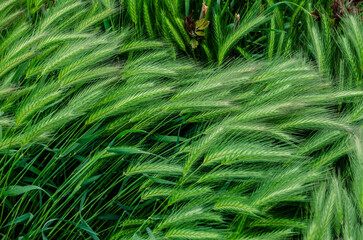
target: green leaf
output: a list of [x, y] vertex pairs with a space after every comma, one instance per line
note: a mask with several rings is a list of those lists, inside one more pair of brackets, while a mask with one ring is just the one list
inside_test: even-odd
[[51, 228], [47, 228], [52, 222], [57, 221], [62, 221], [72, 225], [80, 229], [85, 231], [93, 237], [94, 236], [95, 236], [97, 237], [93, 239], [100, 239], [96, 236], [100, 234], [95, 232], [91, 229], [82, 225], [83, 224], [76, 223], [68, 220], [55, 218], [50, 220], [45, 223], [42, 229], [42, 236], [43, 240], [49, 240], [44, 232], [45, 230], [49, 230]]
[[123, 154], [127, 154], [125, 155], [130, 154], [149, 154], [149, 153], [139, 149], [130, 147], [114, 147], [116, 148], [111, 148], [106, 151], [116, 153]]
[[118, 215], [112, 214], [102, 213], [104, 214], [99, 214], [97, 217], [97, 219], [102, 220], [111, 220], [109, 221], [115, 220], [119, 220], [120, 218], [120, 216]]
[[200, 36], [204, 36], [206, 34], [202, 31], [196, 31], [196, 35]]
[[176, 185], [176, 183], [174, 182], [163, 179], [157, 178], [152, 177], [147, 174], [142, 174], [151, 180], [152, 181], [156, 183], [165, 184]]
[[110, 26], [111, 27], [109, 22], [106, 18], [104, 21], [104, 25], [106, 32], [109, 28], [110, 30]]
[[16, 225], [16, 224], [26, 221], [27, 219], [29, 223], [30, 222], [34, 216], [33, 215], [33, 214], [29, 212], [29, 213], [24, 214], [21, 216], [16, 218], [8, 223], [1, 228], [3, 228], [9, 226]]
[[93, 231], [93, 230], [87, 223], [84, 219], [82, 215], [82, 211], [83, 207], [88, 191], [88, 189], [86, 189], [83, 194], [82, 198], [81, 198], [79, 214], [80, 214], [81, 221], [81, 225], [79, 226], [82, 226], [94, 240], [99, 240], [98, 236], [96, 235], [100, 235]]
[[196, 21], [196, 29], [200, 28], [204, 23], [205, 22], [205, 18], [203, 18], [201, 19]]
[[157, 136], [153, 136], [153, 139], [158, 141], [171, 143], [174, 142], [178, 142], [178, 138], [181, 142], [188, 140], [186, 138], [175, 136], [159, 135], [155, 135]]
[[190, 4], [190, 0], [185, 0], [185, 16], [186, 18], [189, 14]]
[[[16, 196], [21, 195], [27, 192], [34, 190], [41, 190], [45, 192], [47, 192], [40, 187], [34, 185], [22, 186], [14, 185], [12, 186], [8, 186], [10, 187], [0, 189], [1, 195], [4, 196]], [[46, 195], [50, 196], [49, 194]]]
[[143, 130], [133, 129], [128, 129], [130, 130], [125, 130], [120, 133], [110, 142], [109, 147], [111, 147], [117, 139], [118, 139], [124, 136], [129, 133], [147, 133], [147, 132]]
[[206, 21], [200, 26], [195, 28], [198, 30], [202, 30], [206, 29], [209, 25], [210, 21]]
[[94, 182], [100, 178], [103, 174], [99, 174], [99, 175], [94, 176], [87, 179], [81, 184], [81, 187], [83, 187], [93, 182]]

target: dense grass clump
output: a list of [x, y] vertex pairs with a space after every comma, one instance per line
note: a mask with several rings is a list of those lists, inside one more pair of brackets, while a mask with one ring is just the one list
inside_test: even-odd
[[337, 239], [363, 239], [363, 76], [363, 25], [361, 21], [361, 1], [269, 0], [245, 1], [193, 0], [2, 0], [0, 6], [0, 235], [4, 239], [219, 239], [247, 240], [301, 239], [314, 240]]

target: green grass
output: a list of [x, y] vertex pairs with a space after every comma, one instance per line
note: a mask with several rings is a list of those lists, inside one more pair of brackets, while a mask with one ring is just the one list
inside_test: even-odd
[[[346, 13], [341, 19], [335, 17], [329, 1], [296, 0], [292, 1], [230, 1], [206, 0], [206, 18], [210, 23], [195, 49], [190, 44], [191, 38], [184, 25], [184, 19], [190, 13], [198, 21], [203, 1], [161, 0], [154, 1], [138, 0], [67, 0], [63, 1], [33, 0], [5, 0], [0, 5], [0, 233], [1, 239], [267, 239], [363, 239], [363, 194], [363, 140], [362, 136], [363, 104], [363, 24], [358, 16]], [[313, 20], [312, 11], [319, 12], [320, 21]]]

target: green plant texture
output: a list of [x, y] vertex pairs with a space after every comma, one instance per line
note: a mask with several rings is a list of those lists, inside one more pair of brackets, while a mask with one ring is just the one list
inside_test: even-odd
[[245, 0], [0, 0], [0, 240], [50, 239], [215, 240], [336, 240], [363, 240], [363, 77], [363, 1], [355, 0]]

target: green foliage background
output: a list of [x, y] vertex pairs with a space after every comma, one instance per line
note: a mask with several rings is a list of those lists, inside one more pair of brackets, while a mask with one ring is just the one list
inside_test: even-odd
[[[5, 239], [171, 239], [313, 239], [363, 239], [363, 127], [363, 26], [360, 15], [346, 13], [337, 18], [331, 6], [332, 1], [302, 0], [279, 1], [269, 0], [246, 1], [228, 0], [206, 0], [208, 8], [206, 18], [210, 23], [196, 50], [190, 44], [190, 37], [184, 26], [184, 18], [191, 13], [198, 20], [203, 0], [1, 0], [0, 8], [0, 238]], [[236, 24], [235, 14], [240, 14], [240, 22]]]

